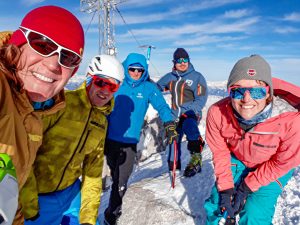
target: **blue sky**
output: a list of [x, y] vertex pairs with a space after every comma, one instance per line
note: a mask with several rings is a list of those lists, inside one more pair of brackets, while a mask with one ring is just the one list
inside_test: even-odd
[[[152, 50], [151, 55], [150, 72], [151, 76], [161, 76], [170, 71], [172, 67], [172, 57], [174, 50], [178, 47], [183, 47], [189, 52], [191, 61], [195, 68], [205, 76], [208, 81], [222, 81], [227, 79], [233, 66], [238, 59], [253, 54], [260, 54], [271, 64], [273, 76], [286, 80], [300, 86], [300, 0], [186, 0], [182, 1], [168, 0], [116, 0], [118, 8], [125, 20], [126, 25], [116, 11], [115, 14], [115, 36], [118, 60], [123, 61], [129, 52], [135, 52], [146, 54], [146, 49], [139, 48], [139, 45], [153, 45], [157, 48]], [[86, 44], [83, 62], [79, 70], [79, 74], [84, 74], [89, 60], [93, 55], [98, 54], [98, 20], [96, 15], [90, 25], [93, 14], [80, 12], [80, 0], [19, 0], [15, 1], [0, 1], [0, 30], [15, 30], [26, 13], [33, 8], [44, 5], [56, 5], [65, 7], [76, 15], [80, 20], [86, 32]]]

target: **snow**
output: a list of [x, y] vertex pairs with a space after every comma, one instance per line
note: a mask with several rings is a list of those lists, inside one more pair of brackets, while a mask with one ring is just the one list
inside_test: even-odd
[[[186, 178], [182, 177], [182, 173], [177, 175], [176, 181], [174, 190], [171, 188], [171, 184], [167, 166], [167, 151], [157, 152], [157, 144], [146, 128], [141, 136], [141, 140], [138, 146], [144, 157], [137, 163], [129, 181], [129, 187], [125, 195], [123, 202], [123, 213], [118, 224], [123, 225], [168, 225], [172, 224], [177, 225], [198, 225], [205, 224], [205, 213], [203, 207], [204, 201], [208, 198], [215, 179], [213, 174], [212, 155], [208, 146], [205, 146], [203, 153], [203, 165], [202, 172], [191, 178]], [[300, 225], [300, 167], [297, 167], [292, 178], [285, 187], [277, 202], [275, 213], [273, 220], [273, 224], [278, 225]], [[201, 134], [205, 134], [205, 122], [206, 112], [209, 106], [226, 95], [226, 81], [219, 82], [208, 82], [209, 92], [209, 98], [203, 114], [203, 119], [199, 125]], [[103, 221], [103, 213], [108, 203], [109, 194], [109, 190], [103, 192], [99, 212], [99, 220]], [[182, 169], [188, 162], [189, 156], [185, 140], [182, 145]], [[151, 106], [147, 112], [146, 119], [148, 122], [157, 118], [157, 113]], [[77, 78], [70, 82], [69, 87], [78, 86], [78, 82], [82, 81], [83, 77]], [[160, 133], [159, 128], [152, 126], [152, 131], [156, 134]], [[170, 95], [164, 94], [168, 103], [170, 100]]]

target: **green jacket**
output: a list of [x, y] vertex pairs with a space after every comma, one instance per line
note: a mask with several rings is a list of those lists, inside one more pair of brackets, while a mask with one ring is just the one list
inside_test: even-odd
[[80, 223], [86, 223], [95, 224], [98, 212], [102, 187], [102, 170], [104, 155], [104, 144], [107, 127], [107, 120], [106, 116], [113, 110], [114, 100], [111, 100], [106, 106], [100, 107], [92, 107], [86, 93], [86, 87], [85, 83], [78, 89], [73, 91], [66, 91], [66, 107], [55, 114], [43, 118], [44, 132], [43, 143], [39, 150], [34, 164], [34, 168], [31, 172], [30, 176], [21, 192], [21, 199], [25, 218], [30, 218], [34, 216], [38, 213], [38, 193], [47, 193], [62, 190], [73, 184], [82, 175]]

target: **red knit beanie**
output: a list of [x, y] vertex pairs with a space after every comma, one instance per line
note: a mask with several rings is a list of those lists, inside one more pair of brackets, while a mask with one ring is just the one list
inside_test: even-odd
[[[62, 46], [67, 48], [77, 53], [82, 56], [84, 47], [84, 32], [82, 27], [79, 21], [72, 13], [65, 9], [57, 6], [43, 6], [35, 9], [31, 11], [24, 17], [20, 26], [36, 31], [45, 35], [52, 39], [56, 42]], [[26, 39], [23, 33], [18, 29], [13, 34], [9, 42], [9, 43], [14, 44], [20, 47], [22, 45], [26, 43]], [[77, 71], [78, 67], [74, 70], [73, 74]]]

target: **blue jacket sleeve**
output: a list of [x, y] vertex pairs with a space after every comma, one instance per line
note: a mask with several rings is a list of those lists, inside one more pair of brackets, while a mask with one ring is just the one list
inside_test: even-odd
[[168, 85], [170, 81], [169, 76], [170, 78], [170, 74], [169, 73], [165, 75], [156, 82], [158, 83], [156, 83], [158, 88], [160, 91], [164, 91], [165, 88], [169, 86]]
[[150, 104], [152, 105], [155, 110], [157, 110], [159, 115], [163, 122], [166, 122], [174, 120], [172, 119], [171, 110], [169, 106], [164, 98], [162, 94], [154, 84], [151, 84], [150, 88], [153, 89], [150, 91], [149, 100]]

